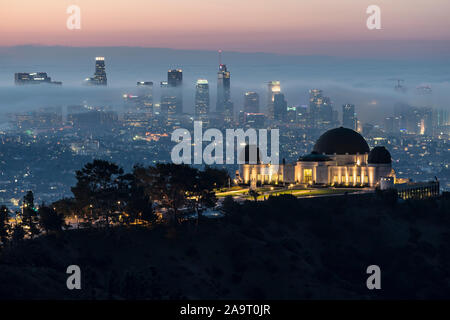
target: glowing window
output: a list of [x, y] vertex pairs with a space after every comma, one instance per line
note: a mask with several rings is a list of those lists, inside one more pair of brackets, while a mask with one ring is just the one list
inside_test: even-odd
[[304, 169], [303, 173], [304, 177], [304, 183], [307, 183], [312, 182], [313, 178], [312, 173], [312, 169]]

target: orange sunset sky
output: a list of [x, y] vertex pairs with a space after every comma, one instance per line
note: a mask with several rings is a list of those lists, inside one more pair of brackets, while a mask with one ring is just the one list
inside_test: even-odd
[[[132, 46], [161, 47], [183, 49], [214, 49], [221, 48], [225, 50], [295, 53], [305, 43], [314, 43], [349, 41], [406, 40], [410, 41], [433, 40], [450, 40], [449, 0], [281, 0], [219, 0], [36, 0], [0, 0], [0, 46], [8, 46], [28, 44], [83, 46]], [[366, 26], [366, 8], [373, 3], [381, 7], [382, 30], [368, 30]], [[74, 4], [81, 8], [81, 30], [68, 30], [65, 25], [69, 16], [66, 12], [67, 7]]]

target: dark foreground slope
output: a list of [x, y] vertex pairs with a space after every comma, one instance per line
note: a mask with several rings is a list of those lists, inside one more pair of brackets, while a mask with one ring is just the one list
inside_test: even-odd
[[[299, 299], [338, 298], [450, 298], [450, 209], [448, 200], [434, 200], [417, 202], [395, 203], [388, 197], [368, 197], [350, 196], [298, 200], [287, 197], [272, 198], [265, 202], [229, 206], [227, 218], [211, 221], [200, 221], [199, 226], [189, 222], [177, 227], [158, 226], [151, 230], [141, 227], [74, 230], [23, 242], [5, 250], [0, 260], [0, 298], [23, 299], [125, 299], [236, 298]], [[82, 272], [82, 289], [70, 291], [66, 288], [66, 267], [73, 264], [80, 265]], [[373, 264], [379, 265], [382, 273], [381, 290], [371, 291], [366, 288], [366, 267]]]

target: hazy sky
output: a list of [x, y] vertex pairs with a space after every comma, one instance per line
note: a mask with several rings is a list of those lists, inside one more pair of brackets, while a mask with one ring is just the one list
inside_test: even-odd
[[[361, 50], [361, 55], [369, 50], [381, 52], [385, 49], [392, 53], [411, 50], [410, 43], [419, 43], [424, 40], [440, 40], [439, 50], [448, 50], [450, 41], [450, 0], [263, 0], [89, 0], [0, 0], [0, 46], [28, 44], [84, 46], [137, 46], [191, 49], [219, 49], [241, 51], [257, 51], [299, 54], [332, 54], [335, 49], [338, 54], [357, 52], [359, 48], [353, 44], [364, 43], [366, 50]], [[381, 30], [368, 30], [366, 26], [366, 8], [373, 3], [381, 7]], [[74, 4], [81, 8], [81, 30], [69, 30], [65, 25], [69, 16], [66, 12], [67, 7]]]

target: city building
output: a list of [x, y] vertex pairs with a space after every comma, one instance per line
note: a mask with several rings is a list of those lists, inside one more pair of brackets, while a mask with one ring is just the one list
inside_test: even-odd
[[138, 82], [137, 83], [137, 94], [139, 98], [138, 99], [138, 110], [142, 110], [151, 114], [153, 114], [153, 82], [149, 81], [140, 81]]
[[234, 119], [234, 108], [233, 104], [231, 100], [231, 92], [230, 73], [227, 69], [227, 66], [224, 64], [219, 64], [219, 67], [217, 83], [217, 93], [216, 112], [222, 115], [225, 123], [230, 124]]
[[58, 85], [62, 85], [62, 82], [58, 81], [52, 81], [50, 77], [44, 72], [35, 72], [33, 73], [15, 73], [15, 85], [37, 84], [42, 84], [42, 83]]
[[239, 176], [242, 183], [256, 185], [284, 183], [292, 183], [308, 185], [377, 187], [382, 177], [395, 177], [391, 162], [391, 155], [385, 147], [378, 146], [370, 150], [366, 141], [359, 133], [347, 128], [340, 127], [327, 131], [319, 137], [315, 144], [312, 152], [299, 158], [295, 164], [283, 164], [245, 163], [240, 166]]
[[107, 78], [105, 66], [105, 58], [103, 57], [96, 57], [95, 60], [95, 69], [94, 76], [89, 78], [85, 79], [85, 84], [87, 85], [106, 86], [107, 84]]
[[270, 81], [268, 84], [268, 91], [267, 110], [267, 117], [270, 121], [274, 119], [274, 102], [275, 94], [276, 94], [281, 92], [281, 88], [280, 81]]
[[287, 101], [286, 103], [285, 97], [283, 93], [275, 93], [274, 96], [273, 108], [274, 110], [274, 120], [285, 121], [287, 117]]
[[168, 125], [171, 125], [176, 120], [177, 106], [178, 97], [175, 90], [169, 86], [168, 81], [161, 81], [160, 84], [161, 93], [160, 102], [160, 108], [161, 116], [166, 120]]
[[352, 104], [344, 104], [342, 107], [342, 126], [353, 130], [357, 130], [357, 122], [355, 110], [355, 106]]
[[255, 92], [246, 92], [244, 95], [244, 112], [249, 113], [259, 113], [259, 95]]
[[265, 124], [266, 120], [266, 117], [264, 113], [244, 113], [244, 125], [246, 129], [250, 128], [257, 129], [261, 129], [266, 128]]
[[331, 128], [334, 124], [334, 115], [332, 103], [330, 98], [323, 96], [322, 90], [316, 89], [311, 89], [309, 92], [309, 112], [308, 116], [310, 123], [313, 128], [326, 129]]
[[[167, 76], [167, 90], [168, 96], [172, 97], [174, 105], [173, 108], [174, 108], [173, 113], [175, 114], [179, 114], [183, 113], [183, 73], [181, 69], [169, 69]], [[169, 110], [169, 115], [171, 112]]]
[[44, 108], [40, 108], [39, 110], [22, 113], [17, 113], [13, 115], [12, 119], [13, 125], [17, 128], [21, 130], [34, 129], [54, 129], [61, 128], [63, 125], [62, 107], [46, 107]]
[[210, 102], [209, 87], [208, 81], [204, 79], [199, 79], [196, 84], [195, 103], [195, 116], [197, 120], [202, 121], [204, 126], [208, 126], [208, 118], [210, 106]]
[[399, 198], [404, 200], [411, 199], [424, 199], [434, 197], [440, 196], [440, 185], [437, 179], [433, 181], [423, 182], [414, 182], [408, 181], [401, 183], [395, 183], [395, 179], [392, 177], [382, 177], [380, 183], [380, 190], [395, 190]]

